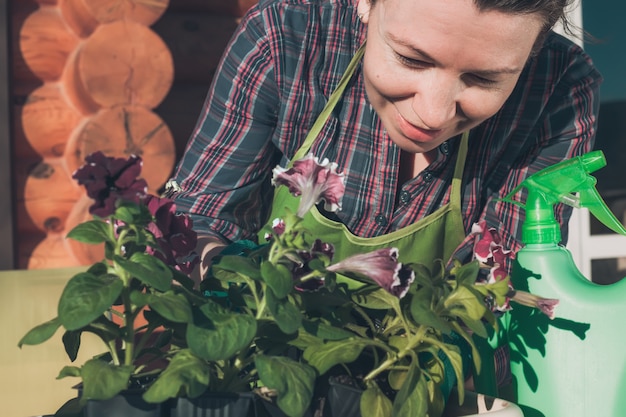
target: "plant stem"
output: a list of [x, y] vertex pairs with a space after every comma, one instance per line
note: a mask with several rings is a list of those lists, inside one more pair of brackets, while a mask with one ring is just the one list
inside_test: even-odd
[[421, 343], [428, 328], [422, 325], [416, 333], [409, 339], [409, 343], [395, 355], [389, 355], [379, 366], [368, 373], [364, 378], [364, 383], [374, 379], [381, 373], [391, 368], [396, 363], [408, 355], [412, 354], [414, 348]]
[[359, 305], [355, 304], [354, 304], [353, 308], [366, 322], [370, 328], [373, 333], [377, 333], [378, 330], [376, 326], [369, 316]]
[[125, 356], [124, 365], [132, 365], [134, 357], [134, 339], [135, 335], [134, 326], [134, 316], [130, 299], [130, 287], [125, 287], [123, 291], [122, 296], [124, 303], [124, 325], [126, 329], [124, 339], [124, 350]]
[[117, 354], [117, 350], [116, 341], [114, 340], [110, 340], [107, 344], [108, 349], [111, 354], [113, 364], [119, 367], [120, 363], [120, 362], [119, 358]]

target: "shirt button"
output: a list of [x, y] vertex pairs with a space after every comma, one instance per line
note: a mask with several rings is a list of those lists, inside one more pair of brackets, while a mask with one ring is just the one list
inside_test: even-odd
[[449, 147], [448, 142], [443, 142], [440, 146], [440, 150], [444, 155], [448, 155], [449, 151]]
[[432, 181], [434, 177], [433, 174], [429, 171], [424, 171], [423, 176], [423, 180], [428, 183]]
[[407, 191], [402, 191], [400, 194], [399, 198], [401, 202], [405, 204], [411, 201], [411, 196], [409, 192]]
[[388, 222], [386, 217], [384, 215], [380, 214], [378, 214], [377, 216], [376, 214], [375, 221], [376, 223], [381, 226], [386, 226]]

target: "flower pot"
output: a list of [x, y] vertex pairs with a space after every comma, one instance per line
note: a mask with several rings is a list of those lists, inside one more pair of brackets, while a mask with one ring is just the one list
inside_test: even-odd
[[329, 378], [329, 388], [324, 407], [324, 416], [335, 417], [361, 417], [360, 408], [360, 399], [363, 391], [359, 388], [349, 385], [339, 381], [335, 378]]
[[142, 392], [137, 391], [133, 392], [123, 392], [108, 400], [88, 400], [82, 408], [79, 402], [79, 397], [73, 398], [68, 401], [59, 408], [54, 415], [56, 417], [158, 417], [167, 417], [168, 413], [166, 411], [168, 407], [162, 404], [151, 404], [144, 401], [141, 396]]
[[[455, 390], [448, 400], [447, 406], [443, 413], [442, 417], [479, 417], [483, 416], [494, 417], [522, 417], [524, 416], [520, 408], [515, 404], [499, 398], [495, 398], [472, 392], [466, 392], [465, 400], [463, 405], [459, 406]], [[329, 382], [330, 386], [326, 400], [326, 405], [323, 416], [338, 417], [361, 417], [360, 408], [360, 398], [362, 391], [358, 388], [343, 383], [331, 378]]]
[[162, 410], [164, 408], [162, 404], [150, 404], [143, 400], [142, 396], [142, 392], [124, 392], [108, 400], [88, 400], [83, 410], [83, 417], [90, 417], [161, 417], [163, 414]]
[[257, 417], [257, 398], [252, 392], [236, 393], [209, 393], [204, 394], [199, 397], [191, 399], [182, 397], [175, 399], [173, 406], [170, 412], [170, 417]]

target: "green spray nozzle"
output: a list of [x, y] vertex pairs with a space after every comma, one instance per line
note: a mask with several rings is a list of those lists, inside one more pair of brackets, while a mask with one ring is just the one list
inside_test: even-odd
[[[526, 220], [522, 228], [522, 239], [524, 243], [557, 243], [561, 241], [560, 226], [554, 216], [554, 205], [560, 202], [576, 208], [586, 208], [601, 222], [616, 233], [626, 235], [626, 229], [608, 208], [596, 189], [596, 179], [589, 174], [605, 166], [606, 160], [602, 151], [593, 151], [586, 154], [566, 160], [546, 168], [529, 177], [508, 194], [503, 200], [521, 206], [526, 212]], [[512, 198], [523, 188], [527, 188], [528, 193], [525, 204]]]

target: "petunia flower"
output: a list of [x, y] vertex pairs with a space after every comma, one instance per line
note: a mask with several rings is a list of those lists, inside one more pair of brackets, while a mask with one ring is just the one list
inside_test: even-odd
[[[486, 280], [489, 284], [503, 280], [509, 275], [505, 267], [506, 261], [514, 256], [513, 252], [504, 248], [501, 243], [502, 241], [501, 237], [495, 228], [487, 228], [486, 221], [482, 221], [472, 225], [471, 234], [475, 235], [474, 250], [474, 257], [481, 262], [484, 266], [488, 268], [489, 273]], [[502, 306], [494, 306], [495, 310], [502, 311], [506, 311], [510, 309], [510, 300], [508, 297]], [[513, 288], [509, 280], [509, 287], [513, 292]]]
[[278, 236], [282, 235], [285, 231], [286, 229], [286, 225], [284, 220], [280, 218], [277, 218], [273, 220], [271, 229], [273, 233], [265, 233], [264, 238], [267, 241], [271, 240], [273, 236]]
[[147, 253], [152, 254], [166, 263], [185, 273], [189, 274], [193, 269], [199, 260], [193, 252], [197, 243], [197, 234], [192, 228], [192, 221], [190, 217], [186, 215], [177, 213], [175, 205], [172, 201], [166, 198], [161, 198], [151, 195], [147, 195], [144, 200], [146, 206], [155, 219], [155, 222], [150, 223], [147, 228], [156, 238], [161, 250], [159, 251], [152, 248], [147, 248]]
[[555, 310], [559, 303], [559, 299], [549, 299], [545, 298], [523, 291], [514, 290], [509, 293], [509, 297], [514, 301], [519, 304], [530, 307], [538, 309], [551, 319], [555, 319]]
[[[325, 258], [329, 261], [334, 255], [334, 247], [331, 243], [324, 242], [320, 239], [316, 239], [309, 251], [303, 250], [297, 252], [299, 261], [295, 262], [292, 271], [292, 278], [296, 281], [300, 280], [304, 277], [308, 276], [313, 270], [309, 265], [314, 259]], [[299, 290], [303, 290], [310, 291], [319, 289], [324, 285], [324, 281], [323, 277], [315, 277], [313, 278], [304, 280], [299, 282], [295, 287]]]
[[474, 252], [476, 259], [483, 263], [488, 263], [493, 260], [495, 262], [502, 264], [507, 257], [513, 256], [510, 250], [505, 250], [502, 245], [502, 241], [501, 237], [495, 228], [487, 228], [486, 221], [482, 221], [472, 225], [471, 234], [475, 235]]
[[292, 167], [288, 169], [277, 166], [273, 171], [272, 185], [284, 185], [288, 187], [291, 194], [295, 196], [302, 196], [297, 213], [298, 217], [303, 217], [313, 206], [323, 200], [325, 210], [333, 212], [341, 209], [341, 199], [345, 191], [344, 174], [337, 173], [337, 164], [326, 159], [319, 163], [318, 158], [309, 153], [305, 158], [295, 161]]
[[327, 268], [330, 272], [345, 273], [355, 273], [366, 277], [400, 299], [405, 296], [411, 284], [415, 280], [415, 275], [413, 270], [398, 261], [398, 248], [383, 248], [368, 253], [353, 255]]
[[132, 155], [127, 159], [121, 158], [107, 157], [100, 150], [89, 155], [85, 158], [86, 164], [76, 170], [72, 176], [80, 185], [84, 185], [88, 196], [95, 201], [89, 208], [89, 212], [100, 217], [107, 217], [115, 212], [115, 204], [118, 199], [138, 203], [140, 198], [148, 193], [146, 180], [138, 178], [142, 168], [142, 161], [140, 157]]

